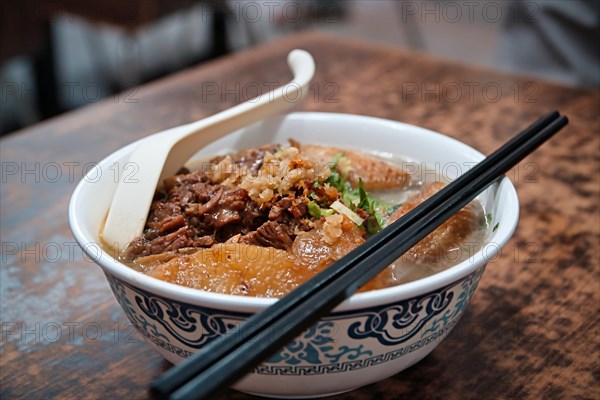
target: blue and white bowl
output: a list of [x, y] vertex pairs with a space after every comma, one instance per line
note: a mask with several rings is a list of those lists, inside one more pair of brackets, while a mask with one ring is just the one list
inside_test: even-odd
[[[493, 217], [492, 226], [501, 221], [497, 229], [489, 234], [481, 250], [467, 260], [439, 273], [399, 286], [354, 295], [234, 385], [235, 389], [264, 396], [287, 397], [318, 397], [350, 390], [378, 381], [398, 373], [422, 359], [436, 347], [459, 321], [474, 293], [487, 261], [495, 257], [514, 231], [518, 218], [518, 200], [513, 186], [507, 178], [479, 195], [479, 199]], [[140, 273], [119, 262], [99, 246], [99, 233], [116, 186], [114, 170], [124, 169], [133, 144], [120, 149], [106, 158], [79, 183], [72, 197], [69, 208], [69, 219], [74, 236], [87, 254], [103, 269], [114, 295], [131, 322], [154, 349], [169, 361], [176, 363], [188, 357], [210, 341], [237, 327], [250, 315], [266, 308], [278, 300], [210, 293], [168, 283]], [[238, 131], [202, 149], [197, 156], [202, 157], [272, 143], [285, 143], [291, 137], [301, 142], [327, 144], [407, 157], [428, 166], [427, 171], [439, 174], [438, 179], [454, 179], [484, 156], [461, 142], [425, 129], [393, 121], [353, 115], [321, 113], [294, 113], [258, 123]]]

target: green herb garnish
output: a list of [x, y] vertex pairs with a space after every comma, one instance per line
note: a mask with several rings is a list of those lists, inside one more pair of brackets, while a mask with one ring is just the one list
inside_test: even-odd
[[[344, 153], [339, 153], [328, 163], [331, 173], [326, 182], [333, 187], [336, 188], [340, 195], [340, 200], [349, 208], [356, 212], [356, 208], [360, 208], [368, 213], [369, 217], [364, 221], [363, 225], [368, 234], [374, 234], [378, 232], [383, 228], [384, 222], [384, 216], [391, 214], [399, 205], [392, 206], [381, 200], [371, 198], [364, 188], [363, 181], [359, 179], [358, 189], [353, 189], [349, 182], [345, 181], [335, 169], [336, 166], [345, 155]], [[315, 217], [323, 215], [323, 209], [315, 203], [312, 207], [309, 203], [309, 213]], [[326, 211], [334, 211], [328, 209]]]
[[486, 216], [486, 222], [488, 226], [491, 225], [493, 218], [492, 213], [487, 213]]
[[498, 223], [496, 223], [492, 230], [494, 232], [498, 229], [499, 225], [499, 221]]
[[315, 218], [320, 218], [321, 215], [320, 208], [316, 202], [314, 201], [310, 201], [307, 206], [309, 214]]
[[338, 192], [342, 192], [344, 188], [344, 184], [338, 172], [331, 172], [326, 182], [330, 184], [330, 185], [338, 190]]
[[309, 214], [315, 218], [320, 218], [321, 216], [325, 216], [332, 215], [334, 211], [333, 209], [325, 209], [321, 207], [314, 201], [310, 201], [307, 206]]
[[346, 155], [342, 152], [339, 152], [328, 164], [328, 165], [331, 170], [335, 170], [334, 169], [341, 158], [345, 156]]
[[341, 192], [341, 199], [345, 205], [346, 205], [353, 211], [355, 211], [356, 207], [359, 202], [359, 196], [358, 191], [351, 188], [350, 184], [346, 183], [345, 184]]
[[378, 214], [375, 209], [375, 201], [371, 199], [365, 190], [363, 184], [362, 179], [359, 178], [358, 188], [359, 202], [357, 206], [358, 207], [369, 213], [369, 217], [365, 220], [364, 225], [365, 228], [369, 234], [374, 234], [378, 232], [382, 229], [383, 222], [382, 219]]
[[358, 207], [361, 208], [366, 211], [370, 211], [373, 207], [372, 202], [369, 198], [368, 195], [364, 189], [364, 185], [362, 180], [363, 179], [359, 178], [358, 188], [359, 200]]

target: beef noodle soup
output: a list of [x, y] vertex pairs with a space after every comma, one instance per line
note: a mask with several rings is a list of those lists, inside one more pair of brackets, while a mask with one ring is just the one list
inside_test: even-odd
[[[400, 160], [385, 158], [363, 152], [310, 144], [301, 144], [291, 140], [289, 145], [268, 145], [214, 158], [200, 164], [191, 171], [186, 169], [167, 179], [155, 195], [142, 235], [134, 239], [117, 258], [131, 267], [153, 277], [176, 284], [218, 293], [264, 297], [281, 297], [373, 236], [386, 226], [408, 212], [445, 185], [441, 182], [424, 182], [418, 173], [408, 173]], [[418, 279], [440, 271], [468, 258], [482, 247], [487, 231], [485, 213], [481, 204], [475, 199], [363, 287], [361, 291], [385, 288]]]

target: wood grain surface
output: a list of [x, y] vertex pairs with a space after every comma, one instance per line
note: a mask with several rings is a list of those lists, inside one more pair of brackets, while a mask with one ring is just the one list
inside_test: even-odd
[[[137, 335], [113, 297], [100, 269], [84, 257], [69, 231], [66, 210], [71, 193], [84, 172], [114, 150], [148, 134], [205, 117], [270, 89], [268, 85], [282, 84], [292, 77], [284, 59], [289, 50], [300, 47], [312, 52], [317, 62], [317, 74], [309, 97], [295, 109], [362, 114], [406, 122], [442, 132], [488, 153], [546, 111], [557, 109], [570, 117], [570, 125], [508, 175], [516, 185], [521, 205], [521, 218], [516, 233], [498, 258], [491, 261], [467, 312], [450, 336], [423, 361], [396, 376], [332, 399], [529, 399], [600, 399], [600, 251], [600, 144], [600, 92], [569, 88], [533, 79], [472, 68], [408, 52], [319, 33], [307, 33], [291, 36], [193, 68], [15, 133], [0, 141], [2, 169], [1, 202], [1, 287], [0, 398], [148, 398], [147, 385], [170, 366]], [[249, 399], [248, 395], [229, 390], [222, 398]]]

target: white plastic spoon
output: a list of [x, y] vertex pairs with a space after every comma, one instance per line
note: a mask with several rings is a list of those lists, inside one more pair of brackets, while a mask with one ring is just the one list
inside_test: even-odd
[[294, 75], [293, 80], [281, 87], [219, 113], [193, 123], [164, 131], [150, 136], [140, 141], [132, 153], [127, 164], [136, 166], [136, 172], [132, 179], [119, 181], [112, 201], [103, 232], [103, 239], [109, 244], [122, 251], [136, 237], [142, 233], [154, 194], [158, 184], [165, 178], [174, 175], [192, 155], [208, 144], [238, 129], [286, 110], [302, 99], [308, 91], [308, 86], [314, 74], [315, 66], [312, 56], [307, 51], [295, 49], [289, 53], [287, 61]]

